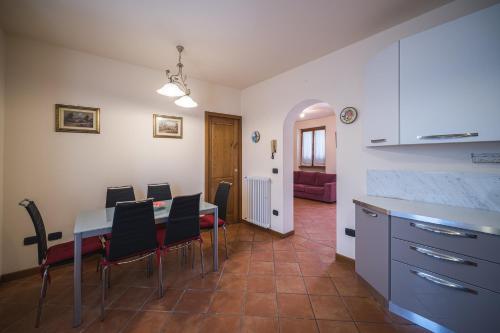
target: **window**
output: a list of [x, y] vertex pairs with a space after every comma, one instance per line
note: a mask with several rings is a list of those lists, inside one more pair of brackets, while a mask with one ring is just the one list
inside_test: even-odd
[[315, 128], [301, 129], [301, 166], [312, 167], [324, 167], [326, 159], [325, 152], [326, 154], [326, 132], [325, 127], [319, 127]]

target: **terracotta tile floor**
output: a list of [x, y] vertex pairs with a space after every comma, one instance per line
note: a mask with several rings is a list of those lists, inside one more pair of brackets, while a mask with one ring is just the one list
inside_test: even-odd
[[[369, 288], [356, 276], [353, 266], [347, 263], [335, 261], [335, 204], [324, 204], [307, 200], [295, 199], [295, 235], [282, 240], [254, 227], [242, 224], [228, 226], [230, 260], [225, 260], [222, 239], [220, 248], [221, 268], [219, 273], [210, 272], [204, 279], [200, 278], [198, 250], [194, 271], [189, 263], [183, 265], [176, 254], [169, 255], [164, 274], [167, 289], [164, 298], [158, 300], [156, 292], [156, 275], [148, 279], [145, 275], [145, 263], [140, 263], [112, 268], [112, 284], [107, 302], [106, 318], [101, 322], [98, 318], [99, 290], [98, 275], [95, 271], [96, 257], [84, 261], [83, 290], [84, 313], [82, 327], [72, 329], [72, 265], [53, 269], [40, 329], [33, 328], [40, 278], [35, 276], [0, 284], [0, 332], [242, 332], [336, 332], [340, 333], [371, 332], [423, 332], [425, 331], [386, 311], [374, 299]], [[205, 250], [206, 268], [211, 269], [210, 237], [206, 234]]]

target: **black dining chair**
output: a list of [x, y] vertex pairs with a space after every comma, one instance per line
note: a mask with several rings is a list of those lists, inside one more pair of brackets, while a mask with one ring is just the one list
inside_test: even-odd
[[127, 186], [109, 187], [108, 186], [106, 196], [106, 208], [115, 207], [117, 202], [130, 201], [135, 201], [135, 196], [133, 187], [130, 185]]
[[[50, 281], [49, 268], [69, 263], [74, 260], [74, 242], [71, 241], [51, 246], [48, 246], [46, 230], [44, 224], [43, 219], [34, 201], [28, 199], [24, 199], [18, 204], [26, 209], [32, 221], [36, 235], [36, 241], [38, 249], [38, 263], [42, 277], [42, 281], [35, 322], [35, 327], [39, 327], [44, 299], [46, 295], [48, 283]], [[85, 256], [98, 253], [103, 254], [103, 245], [99, 237], [83, 238], [82, 245], [82, 255]]]
[[[200, 226], [199, 219], [200, 199], [201, 193], [198, 194], [185, 196], [178, 196], [173, 199], [168, 219], [166, 220], [166, 229], [157, 229], [157, 242], [162, 245], [160, 249], [162, 254], [166, 254], [173, 250], [184, 250], [190, 246], [193, 254], [192, 264], [194, 268], [194, 241], [198, 241], [200, 246], [201, 268], [201, 274], [204, 278], [204, 265], [202, 239], [200, 235]], [[160, 288], [160, 293], [163, 294], [163, 285], [161, 281]]]
[[[101, 320], [104, 320], [104, 303], [106, 295], [106, 290], [109, 285], [109, 271], [112, 266], [126, 264], [147, 258], [151, 258], [156, 254], [159, 247], [157, 243], [153, 204], [152, 198], [140, 201], [119, 202], [116, 204], [112, 227], [112, 237], [105, 244], [105, 254], [101, 262], [102, 273], [101, 280]], [[158, 252], [158, 264], [159, 280], [161, 277], [162, 266], [161, 257]]]
[[[227, 206], [229, 197], [230, 189], [232, 185], [231, 183], [222, 181], [218, 185], [215, 196], [214, 204], [218, 207], [218, 227], [223, 227], [224, 236], [224, 240], [226, 259], [228, 258], [227, 235], [226, 226], [226, 222]], [[214, 214], [204, 215], [205, 216], [200, 217], [200, 226], [201, 230], [210, 232], [211, 240], [212, 238], [212, 233], [214, 225]]]
[[153, 201], [158, 201], [171, 200], [172, 198], [171, 189], [169, 183], [163, 183], [159, 184], [148, 184], [147, 194], [147, 198], [152, 198], [155, 200]]

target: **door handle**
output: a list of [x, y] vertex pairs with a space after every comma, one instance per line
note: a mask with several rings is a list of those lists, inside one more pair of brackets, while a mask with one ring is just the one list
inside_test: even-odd
[[410, 222], [410, 226], [426, 231], [444, 235], [456, 237], [460, 237], [476, 239], [477, 235], [448, 229], [436, 227], [429, 226], [424, 224]]
[[430, 257], [445, 261], [461, 264], [472, 266], [477, 266], [477, 263], [457, 257], [452, 256], [441, 253], [428, 249], [422, 247], [414, 246], [409, 246], [410, 249]]
[[368, 210], [364, 208], [362, 208], [362, 210], [365, 214], [375, 218], [376, 217], [379, 215], [375, 213]]
[[421, 278], [430, 282], [436, 284], [461, 291], [473, 294], [477, 294], [477, 291], [463, 286], [432, 275], [427, 273], [410, 269], [410, 272], [416, 275]]
[[382, 139], [372, 139], [370, 140], [372, 144], [373, 143], [382, 143], [387, 141], [388, 140], [384, 138]]
[[422, 140], [434, 140], [447, 139], [458, 138], [477, 137], [479, 134], [476, 132], [466, 132], [464, 133], [445, 134], [429, 135], [421, 136], [417, 136], [417, 139]]

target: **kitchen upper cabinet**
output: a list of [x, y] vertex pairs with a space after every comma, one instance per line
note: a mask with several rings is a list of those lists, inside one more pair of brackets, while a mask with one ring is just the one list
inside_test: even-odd
[[366, 146], [372, 146], [395, 145], [399, 144], [399, 41], [389, 46], [373, 57], [367, 65], [365, 71], [365, 112], [363, 116], [363, 120], [364, 142]]
[[[400, 108], [399, 112], [400, 128], [400, 144], [414, 144], [456, 142], [491, 141], [500, 140], [500, 5], [496, 5], [404, 39], [400, 40]], [[392, 121], [396, 118], [390, 109]]]

